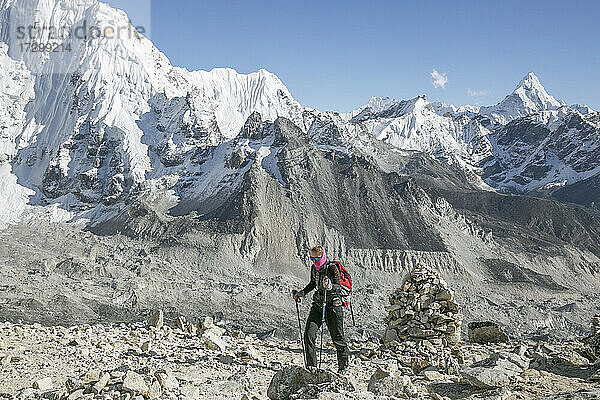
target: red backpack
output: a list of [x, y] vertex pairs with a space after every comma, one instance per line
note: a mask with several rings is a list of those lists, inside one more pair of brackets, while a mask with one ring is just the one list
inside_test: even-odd
[[352, 281], [350, 273], [349, 273], [341, 262], [333, 260], [337, 265], [339, 270], [340, 276], [340, 283], [341, 289], [340, 294], [342, 298], [342, 303], [344, 307], [350, 305], [350, 296], [352, 293]]

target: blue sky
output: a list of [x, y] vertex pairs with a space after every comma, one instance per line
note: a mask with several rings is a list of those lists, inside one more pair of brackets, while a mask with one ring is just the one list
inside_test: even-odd
[[[495, 104], [511, 91], [527, 72], [534, 71], [550, 94], [569, 103], [585, 103], [600, 111], [600, 22], [600, 1], [418, 1], [403, 2], [382, 0], [370, 3], [354, 1], [200, 1], [108, 0], [109, 4], [126, 10], [135, 25], [147, 25], [153, 43], [176, 65], [192, 70], [230, 67], [244, 73], [264, 68], [278, 75], [300, 104], [324, 110], [348, 111], [366, 103], [371, 96], [387, 96], [403, 99], [425, 94], [431, 99], [457, 104]], [[432, 86], [432, 70], [446, 75], [445, 88]]]

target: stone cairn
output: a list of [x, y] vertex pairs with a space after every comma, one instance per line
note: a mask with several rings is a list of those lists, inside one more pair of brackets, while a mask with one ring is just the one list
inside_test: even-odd
[[[401, 286], [390, 297], [389, 314], [384, 320], [387, 326], [382, 342], [388, 347], [396, 348], [397, 352], [420, 357], [422, 366], [434, 365], [441, 370], [448, 370], [448, 363], [452, 347], [460, 341], [460, 331], [462, 320], [461, 308], [453, 299], [453, 293], [437, 272], [430, 268], [419, 266], [410, 272], [405, 278]], [[413, 370], [419, 370], [414, 365], [414, 359], [412, 363]]]

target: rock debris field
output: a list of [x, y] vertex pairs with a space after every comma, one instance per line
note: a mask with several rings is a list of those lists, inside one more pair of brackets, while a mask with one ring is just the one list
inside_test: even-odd
[[[332, 343], [325, 342], [323, 370], [303, 368], [302, 348], [299, 340], [285, 340], [272, 335], [247, 334], [220, 321], [207, 317], [194, 324], [180, 316], [168, 322], [160, 310], [136, 323], [81, 325], [67, 327], [0, 322], [0, 398], [17, 399], [136, 399], [376, 399], [600, 399], [600, 318], [591, 316], [592, 332], [580, 340], [556, 343], [533, 340], [510, 341], [496, 323], [473, 324], [469, 341], [459, 341], [454, 328], [460, 329], [459, 306], [453, 302], [453, 294], [436, 273], [416, 270], [390, 298], [388, 328], [381, 338], [368, 339], [348, 327], [351, 362], [349, 371], [342, 376], [335, 373], [335, 352]], [[422, 315], [435, 316], [429, 323]], [[408, 308], [419, 309], [411, 314]]]

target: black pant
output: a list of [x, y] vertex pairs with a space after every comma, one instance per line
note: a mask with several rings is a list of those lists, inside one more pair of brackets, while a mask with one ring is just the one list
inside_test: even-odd
[[[339, 369], [345, 368], [348, 364], [348, 347], [344, 336], [343, 321], [343, 306], [327, 306], [325, 320], [333, 342], [337, 351], [337, 360]], [[317, 366], [316, 351], [316, 336], [322, 324], [322, 316], [323, 308], [313, 303], [306, 323], [304, 339], [307, 355], [307, 366]]]

